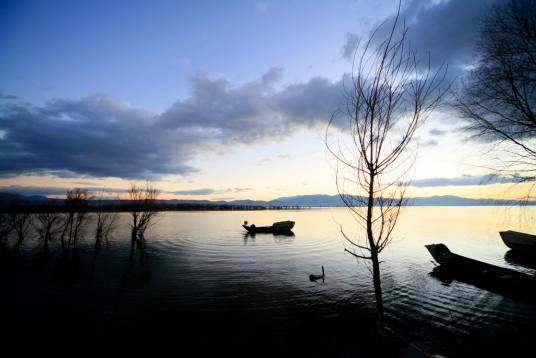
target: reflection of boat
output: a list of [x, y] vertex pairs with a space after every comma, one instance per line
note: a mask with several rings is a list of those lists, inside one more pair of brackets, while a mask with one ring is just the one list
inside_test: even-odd
[[531, 254], [524, 251], [514, 250], [508, 250], [504, 256], [504, 260], [508, 263], [515, 266], [521, 266], [529, 269], [536, 270], [536, 255]]
[[508, 230], [509, 231], [503, 231], [499, 233], [505, 245], [514, 250], [520, 251], [524, 251], [536, 253], [536, 235], [527, 234], [525, 233]]
[[432, 256], [440, 265], [434, 268], [432, 275], [439, 278], [450, 280], [455, 279], [490, 291], [520, 299], [532, 299], [536, 298], [536, 277], [510, 269], [505, 268], [472, 259], [452, 253], [445, 244], [424, 245]]
[[255, 233], [262, 233], [287, 234], [292, 233], [291, 229], [294, 227], [295, 221], [285, 221], [273, 223], [273, 226], [262, 226], [258, 227], [253, 224], [248, 226], [246, 220], [242, 226], [250, 233], [254, 234]]

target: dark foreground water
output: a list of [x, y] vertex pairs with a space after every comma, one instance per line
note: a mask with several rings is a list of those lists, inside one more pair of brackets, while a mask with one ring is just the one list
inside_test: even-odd
[[[457, 281], [443, 282], [429, 275], [434, 266], [423, 244], [444, 242], [453, 252], [532, 274], [536, 266], [532, 261], [515, 257], [501, 241], [497, 231], [504, 229], [531, 231], [536, 208], [515, 209], [500, 207], [408, 208], [401, 218], [395, 241], [383, 254], [382, 275], [387, 322], [400, 339], [379, 343], [374, 333], [374, 299], [370, 275], [366, 265], [343, 252], [344, 246], [338, 231], [339, 224], [351, 233], [356, 226], [342, 209], [319, 209], [288, 211], [220, 212], [164, 212], [147, 234], [145, 249], [131, 251], [127, 214], [122, 214], [118, 227], [108, 243], [96, 249], [88, 226], [88, 239], [79, 244], [79, 261], [62, 265], [58, 243], [54, 243], [52, 257], [44, 261], [34, 240], [27, 240], [20, 256], [3, 257], [0, 265], [2, 324], [10, 333], [3, 333], [4, 343], [15, 337], [32, 343], [37, 336], [54, 345], [64, 341], [80, 340], [89, 345], [130, 341], [135, 347], [168, 346], [185, 356], [235, 354], [253, 356], [372, 356], [380, 354], [406, 356], [437, 354], [452, 356], [483, 354], [509, 354], [532, 345], [536, 330], [536, 304], [519, 302]], [[261, 225], [287, 219], [297, 221], [293, 236], [275, 236], [271, 234], [246, 235], [240, 225], [245, 220]], [[321, 264], [326, 268], [326, 282], [309, 282], [308, 274], [321, 272]]]

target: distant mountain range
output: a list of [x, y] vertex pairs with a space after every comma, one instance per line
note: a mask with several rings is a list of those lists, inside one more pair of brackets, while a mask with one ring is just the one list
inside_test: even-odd
[[[293, 206], [316, 207], [337, 207], [344, 206], [344, 204], [338, 195], [326, 195], [318, 194], [316, 195], [300, 195], [296, 196], [282, 197], [269, 201], [242, 200], [222, 201], [198, 200], [179, 200], [175, 199], [165, 200], [161, 200], [158, 202], [170, 204], [228, 205], [243, 206]], [[495, 206], [518, 205], [536, 205], [536, 202], [530, 202], [515, 200], [476, 199], [465, 198], [456, 196], [433, 196], [431, 197], [417, 197], [408, 199], [408, 206]], [[31, 196], [9, 193], [0, 193], [0, 202], [7, 203], [16, 201], [20, 202], [37, 203], [44, 203], [48, 201], [60, 200], [62, 199], [50, 199], [44, 196], [35, 195]], [[120, 201], [112, 198], [112, 200], [104, 200], [109, 203]]]

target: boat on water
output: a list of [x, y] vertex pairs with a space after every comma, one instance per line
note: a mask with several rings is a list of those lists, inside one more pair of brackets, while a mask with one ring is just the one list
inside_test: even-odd
[[276, 222], [269, 226], [257, 226], [253, 224], [249, 226], [246, 220], [242, 226], [250, 233], [254, 234], [255, 233], [290, 233], [295, 224], [295, 221], [286, 221]]
[[425, 245], [425, 246], [439, 266], [435, 267], [432, 273], [432, 276], [448, 281], [456, 280], [470, 284], [480, 288], [484, 289], [517, 299], [526, 300], [533, 303], [536, 297], [536, 276], [531, 275], [507, 268], [501, 267], [459, 255], [451, 252], [445, 244], [440, 244]]
[[505, 245], [514, 250], [519, 251], [523, 251], [529, 253], [536, 253], [536, 235], [533, 235], [515, 231], [510, 230], [506, 231], [499, 232], [499, 233]]

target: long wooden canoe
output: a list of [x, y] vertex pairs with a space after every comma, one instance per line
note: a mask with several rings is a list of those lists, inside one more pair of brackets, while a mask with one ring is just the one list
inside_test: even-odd
[[536, 276], [531, 275], [507, 268], [497, 266], [487, 263], [462, 256], [451, 252], [445, 244], [441, 244], [424, 245], [432, 256], [440, 265], [434, 268], [431, 276], [446, 280], [456, 280], [470, 284], [494, 292], [513, 298], [525, 300], [536, 304]]

